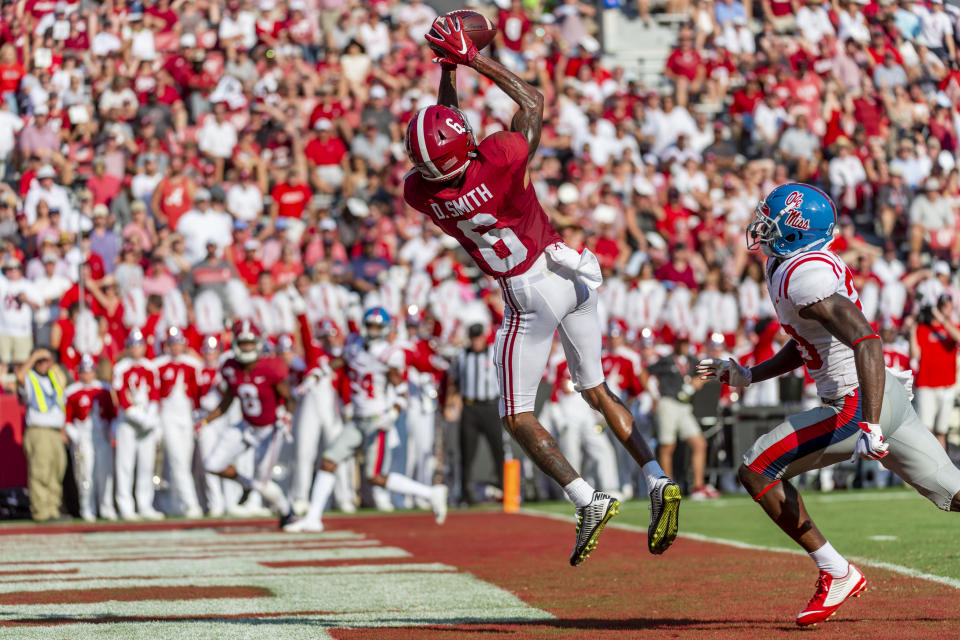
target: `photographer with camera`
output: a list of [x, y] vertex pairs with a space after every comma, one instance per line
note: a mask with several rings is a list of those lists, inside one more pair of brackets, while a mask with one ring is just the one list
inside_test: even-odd
[[705, 483], [705, 472], [707, 452], [707, 444], [693, 410], [692, 397], [705, 383], [694, 374], [699, 360], [693, 355], [688, 334], [679, 332], [674, 339], [674, 352], [653, 363], [647, 372], [656, 378], [660, 396], [656, 407], [657, 427], [658, 460], [665, 473], [673, 477], [673, 459], [678, 439], [684, 439], [690, 450], [690, 461], [693, 483], [690, 498], [696, 500], [718, 497], [717, 489]]
[[933, 431], [940, 443], [946, 448], [946, 436], [956, 395], [957, 369], [957, 357], [960, 346], [960, 328], [949, 319], [953, 313], [953, 300], [951, 294], [945, 293], [939, 296], [935, 305], [927, 304], [921, 307], [917, 317], [917, 324], [911, 333], [911, 358], [918, 362], [915, 384], [917, 411], [923, 424]]

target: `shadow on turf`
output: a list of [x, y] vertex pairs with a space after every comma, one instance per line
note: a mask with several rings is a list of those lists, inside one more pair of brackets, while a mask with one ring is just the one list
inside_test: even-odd
[[[796, 631], [797, 627], [779, 620], [761, 619], [702, 619], [680, 618], [644, 618], [638, 617], [619, 620], [600, 618], [547, 619], [543, 620], [515, 619], [494, 620], [473, 618], [451, 619], [382, 618], [376, 621], [376, 627], [381, 629], [414, 627], [423, 630], [448, 632], [455, 626], [457, 634], [486, 633], [515, 633], [518, 627], [546, 627], [562, 630], [597, 631], [634, 631], [654, 629], [679, 629], [691, 631], [717, 631], [727, 627], [740, 628], [747, 626], [782, 631]], [[2, 620], [10, 613], [0, 611], [0, 627], [31, 626], [57, 626], [67, 624], [112, 624], [128, 622], [174, 622], [221, 623], [255, 626], [266, 624], [273, 625], [299, 625], [326, 628], [374, 628], [346, 620], [333, 618], [292, 616], [279, 615], [275, 616], [251, 614], [243, 616], [116, 616], [108, 614], [78, 617], [49, 614], [43, 614], [33, 617]], [[946, 622], [944, 618], [922, 617], [884, 618], [883, 624], [901, 622]], [[869, 619], [831, 619], [829, 626], [847, 625], [870, 621]], [[476, 628], [463, 628], [473, 624]]]

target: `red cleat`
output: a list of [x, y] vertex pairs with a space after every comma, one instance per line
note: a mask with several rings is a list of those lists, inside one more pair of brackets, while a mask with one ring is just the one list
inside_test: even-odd
[[842, 578], [834, 578], [829, 573], [821, 571], [817, 583], [815, 593], [804, 610], [799, 613], [796, 619], [796, 624], [801, 627], [813, 625], [823, 621], [832, 616], [841, 605], [848, 599], [852, 597], [857, 597], [866, 589], [866, 580], [863, 575], [854, 565], [850, 564], [847, 575]]

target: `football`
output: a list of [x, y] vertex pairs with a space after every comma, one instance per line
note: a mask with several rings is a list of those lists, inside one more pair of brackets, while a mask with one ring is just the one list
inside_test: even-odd
[[[492, 41], [496, 34], [497, 30], [488, 18], [475, 11], [466, 9], [452, 11], [444, 15], [452, 17], [459, 17], [463, 26], [463, 30], [470, 38], [478, 50], [482, 50]], [[439, 55], [443, 55], [443, 51], [437, 50], [431, 43], [431, 48]], [[432, 26], [430, 31], [436, 35]]]

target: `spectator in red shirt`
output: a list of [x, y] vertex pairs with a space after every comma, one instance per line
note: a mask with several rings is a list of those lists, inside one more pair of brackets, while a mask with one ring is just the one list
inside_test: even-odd
[[330, 120], [321, 119], [316, 122], [314, 128], [318, 134], [306, 144], [304, 151], [310, 170], [310, 182], [319, 193], [333, 194], [342, 184], [348, 168], [347, 148], [343, 140], [332, 132], [333, 126]]
[[946, 448], [946, 436], [956, 397], [957, 369], [957, 358], [960, 347], [960, 329], [949, 319], [953, 312], [953, 301], [948, 293], [940, 296], [936, 304], [922, 309], [912, 339], [911, 349], [913, 358], [918, 359], [918, 368], [915, 382], [918, 414], [924, 425], [934, 433], [942, 445]]
[[154, 191], [151, 200], [151, 210], [160, 223], [165, 224], [168, 228], [175, 229], [181, 216], [193, 208], [193, 199], [196, 188], [195, 182], [184, 173], [184, 159], [180, 156], [174, 156], [171, 160], [168, 175], [161, 180]]
[[264, 266], [257, 256], [261, 244], [256, 238], [249, 238], [243, 244], [243, 257], [235, 262], [236, 269], [240, 277], [250, 290], [253, 290], [257, 285], [260, 274], [264, 271]]
[[706, 65], [700, 55], [693, 47], [693, 32], [686, 28], [681, 30], [678, 38], [679, 46], [670, 55], [666, 63], [665, 75], [675, 84], [677, 104], [684, 107], [688, 104], [689, 99], [699, 94], [702, 89], [706, 75]]
[[298, 276], [303, 273], [304, 270], [302, 262], [293, 245], [285, 243], [281, 251], [280, 259], [274, 263], [270, 270], [277, 288], [280, 289], [295, 281]]
[[693, 291], [697, 289], [694, 270], [690, 262], [690, 254], [687, 245], [683, 243], [677, 243], [674, 247], [671, 256], [671, 261], [659, 267], [655, 273], [656, 279], [662, 282], [671, 282], [685, 286]]
[[25, 67], [17, 60], [16, 49], [12, 43], [8, 42], [0, 48], [0, 96], [7, 104], [12, 113], [19, 114], [16, 93], [22, 79], [26, 74]]
[[312, 195], [312, 191], [302, 178], [299, 171], [293, 169], [288, 172], [285, 181], [276, 185], [271, 192], [272, 202], [270, 216], [275, 220], [279, 217], [301, 220], [304, 211]]
[[92, 192], [94, 205], [98, 204], [109, 205], [111, 200], [119, 193], [122, 185], [121, 180], [119, 177], [106, 173], [106, 163], [103, 157], [96, 157], [93, 162], [94, 175], [89, 178], [87, 182], [87, 187]]

